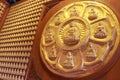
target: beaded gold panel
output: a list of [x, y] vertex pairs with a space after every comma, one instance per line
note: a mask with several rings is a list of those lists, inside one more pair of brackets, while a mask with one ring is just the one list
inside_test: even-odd
[[1, 19], [3, 14], [5, 10], [6, 6], [3, 2], [0, 1], [0, 21]]
[[71, 78], [76, 77], [80, 78], [91, 75], [92, 74], [101, 70], [112, 59], [118, 46], [119, 40], [119, 31], [118, 33], [119, 28], [119, 24], [117, 19], [115, 15], [112, 10], [103, 4], [98, 2], [90, 1], [82, 1], [78, 2], [75, 2], [68, 5], [64, 7], [58, 11], [50, 18], [45, 26], [44, 30], [42, 34], [41, 43], [40, 45], [41, 55], [43, 61], [49, 70], [58, 75]]
[[[3, 26], [0, 33], [0, 79], [9, 80], [26, 80], [26, 73], [28, 65], [31, 52], [34, 38], [35, 38], [36, 30], [38, 26], [38, 21], [39, 23], [40, 16], [42, 9], [43, 3], [44, 3], [50, 0], [43, 0], [45, 1], [39, 0], [27, 0], [23, 2], [16, 5], [11, 6], [10, 10]], [[3, 4], [0, 3], [0, 11], [2, 11], [4, 7]], [[0, 14], [1, 16], [1, 12]]]

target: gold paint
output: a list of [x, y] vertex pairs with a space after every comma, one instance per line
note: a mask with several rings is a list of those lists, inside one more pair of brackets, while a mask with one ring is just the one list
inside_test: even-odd
[[64, 7], [53, 15], [48, 21], [46, 25], [42, 34], [41, 42], [40, 46], [42, 59], [46, 64], [46, 65], [52, 72], [65, 77], [79, 77], [79, 78], [90, 75], [90, 74], [94, 73], [93, 69], [97, 69], [95, 70], [98, 71], [105, 65], [106, 65], [113, 56], [119, 44], [119, 35], [120, 37], [119, 28], [120, 27], [116, 17], [112, 10], [103, 4], [97, 2], [91, 1], [81, 1], [79, 2], [75, 2], [68, 5]]

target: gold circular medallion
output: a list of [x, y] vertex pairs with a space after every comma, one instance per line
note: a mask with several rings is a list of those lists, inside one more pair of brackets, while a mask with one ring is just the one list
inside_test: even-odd
[[119, 24], [115, 14], [113, 12], [110, 8], [101, 3], [92, 1], [78, 1], [80, 2], [75, 2], [68, 5], [62, 8], [53, 15], [47, 22], [43, 31], [40, 46], [40, 54], [43, 61], [49, 70], [56, 74], [60, 75], [61, 76], [71, 78], [76, 78], [74, 77], [80, 78], [88, 76], [98, 72], [105, 69], [104, 67], [111, 61], [116, 54], [115, 51], [116, 51], [119, 44]]

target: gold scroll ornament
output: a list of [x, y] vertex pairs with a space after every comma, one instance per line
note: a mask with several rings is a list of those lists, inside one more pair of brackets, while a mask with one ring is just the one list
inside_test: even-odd
[[117, 19], [115, 15], [112, 10], [103, 4], [102, 4], [98, 2], [88, 1], [82, 1], [78, 2], [75, 2], [68, 5], [64, 7], [58, 11], [50, 18], [45, 26], [42, 36], [40, 46], [41, 53], [40, 54], [44, 62], [49, 70], [58, 75], [71, 78], [72, 77], [76, 77], [81, 78], [83, 77], [88, 76], [100, 70], [100, 69], [104, 67], [104, 65], [108, 63], [115, 53], [116, 50], [118, 46], [119, 40], [119, 32], [116, 30], [119, 29], [119, 24]]

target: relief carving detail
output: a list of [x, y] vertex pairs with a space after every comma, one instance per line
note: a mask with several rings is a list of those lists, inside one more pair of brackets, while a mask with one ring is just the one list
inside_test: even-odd
[[40, 54], [45, 64], [48, 68], [52, 72], [61, 76], [72, 78], [77, 77], [81, 78], [93, 74], [93, 69], [97, 71], [107, 63], [109, 62], [109, 61], [113, 56], [119, 42], [119, 35], [118, 37], [119, 32], [116, 30], [119, 28], [119, 24], [117, 19], [115, 15], [110, 8], [109, 8], [103, 4], [97, 2], [91, 1], [78, 1], [80, 2], [75, 2], [68, 5], [64, 7], [55, 13], [48, 21], [42, 34], [42, 36], [40, 46], [41, 53]]

